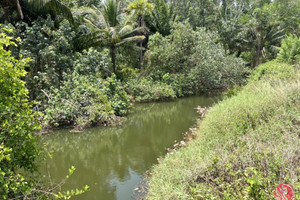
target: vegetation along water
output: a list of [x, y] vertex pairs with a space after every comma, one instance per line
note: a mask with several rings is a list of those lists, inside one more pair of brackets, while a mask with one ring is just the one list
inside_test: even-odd
[[157, 163], [157, 158], [165, 155], [166, 151], [166, 147], [172, 147], [175, 140], [180, 141], [184, 132], [196, 122], [197, 113], [195, 108], [199, 105], [205, 106], [209, 106], [217, 102], [217, 98], [194, 97], [190, 97], [167, 103], [152, 103], [137, 105], [134, 109], [133, 113], [129, 115], [127, 122], [123, 126], [111, 127], [101, 127], [88, 129], [81, 133], [74, 133], [70, 134], [68, 130], [62, 130], [54, 132], [54, 134], [48, 135], [43, 139], [49, 150], [54, 150], [53, 159], [48, 159], [47, 166], [53, 180], [58, 183], [72, 165], [76, 166], [76, 170], [74, 174], [64, 186], [64, 189], [80, 188], [86, 185], [90, 185], [90, 191], [74, 199], [107, 199], [132, 199], [133, 191], [141, 181], [143, 175], [152, 165]]
[[[147, 170], [149, 187], [142, 198], [159, 200], [176, 199], [274, 199], [275, 188], [284, 183], [289, 185], [289, 191], [295, 191], [284, 198], [299, 198], [300, 179], [299, 110], [300, 28], [300, 0], [66, 0], [0, 0], [0, 199], [8, 200], [17, 199], [130, 199], [134, 185], [140, 181], [143, 174]], [[208, 112], [196, 126], [186, 146], [166, 155], [165, 148], [171, 147], [174, 140], [182, 140], [182, 133], [195, 123], [196, 117], [195, 106], [211, 105], [213, 99], [198, 96], [216, 96], [221, 94], [223, 99], [210, 109], [198, 109]]]

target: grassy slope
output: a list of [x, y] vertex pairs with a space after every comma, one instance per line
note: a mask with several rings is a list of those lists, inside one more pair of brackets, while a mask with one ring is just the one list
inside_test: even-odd
[[173, 155], [167, 155], [161, 164], [154, 166], [147, 199], [273, 199], [274, 188], [280, 183], [288, 183], [298, 190], [295, 199], [299, 199], [300, 159], [300, 132], [300, 92], [299, 71], [288, 65], [271, 62], [259, 67], [253, 74], [249, 83], [237, 95], [223, 101], [213, 107], [200, 124], [197, 138], [186, 148], [181, 149]]

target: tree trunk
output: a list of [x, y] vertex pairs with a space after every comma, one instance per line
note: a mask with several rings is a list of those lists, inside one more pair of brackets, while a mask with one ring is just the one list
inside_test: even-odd
[[140, 42], [140, 51], [139, 64], [141, 70], [143, 70], [143, 52], [142, 48], [143, 48], [142, 42]]
[[257, 36], [256, 43], [254, 58], [254, 63], [253, 68], [256, 68], [260, 63], [261, 65], [262, 48], [262, 43], [260, 38], [258, 37]]
[[[143, 52], [142, 48], [143, 46], [142, 44], [144, 43], [140, 42], [139, 44], [140, 48], [139, 64], [139, 66], [142, 71], [143, 67]], [[138, 19], [138, 26], [140, 27], [144, 26], [144, 21], [143, 16], [139, 16]]]
[[111, 55], [112, 66], [113, 68], [113, 72], [116, 73], [116, 59], [115, 48], [116, 47], [112, 46], [110, 51]]
[[21, 6], [19, 0], [14, 0], [16, 1], [16, 5], [17, 7], [18, 13], [22, 21], [24, 18], [24, 17]]

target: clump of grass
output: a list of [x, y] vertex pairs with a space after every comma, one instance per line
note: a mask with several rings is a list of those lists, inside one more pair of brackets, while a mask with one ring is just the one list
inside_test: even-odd
[[[300, 138], [299, 134], [300, 126], [300, 84], [295, 77], [300, 75], [290, 66], [283, 65], [282, 67], [277, 66], [270, 70], [265, 70], [265, 74], [260, 74], [260, 78], [254, 79], [235, 96], [221, 102], [212, 108], [203, 121], [199, 124], [200, 128], [197, 134], [197, 138], [186, 148], [181, 149], [172, 155], [167, 155], [161, 163], [153, 168], [149, 188], [148, 199], [270, 199], [274, 198], [273, 193], [276, 186], [281, 183], [287, 183], [292, 185], [296, 192], [296, 199], [299, 198], [300, 160]], [[254, 73], [259, 74], [262, 68], [258, 68]], [[289, 78], [286, 74], [294, 76]]]

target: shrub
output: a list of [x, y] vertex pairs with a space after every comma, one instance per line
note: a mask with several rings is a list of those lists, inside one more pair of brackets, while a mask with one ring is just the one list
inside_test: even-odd
[[73, 66], [74, 66], [74, 71], [82, 75], [93, 75], [97, 73], [101, 73], [102, 77], [105, 77], [110, 76], [111, 72], [109, 71], [109, 67], [111, 63], [109, 55], [109, 50], [105, 49], [101, 52], [96, 49], [92, 48], [87, 49], [89, 50], [83, 50], [81, 53], [77, 52], [75, 54]]
[[104, 80], [96, 76], [86, 76], [75, 73], [70, 76], [68, 81], [65, 81], [63, 86], [59, 89], [52, 89], [49, 96], [48, 106], [45, 110], [45, 116], [44, 120], [46, 126], [73, 125], [83, 127], [89, 126], [95, 124], [102, 124], [107, 123], [113, 118], [115, 114], [120, 115], [126, 114], [129, 106], [129, 101], [125, 92], [118, 81], [113, 77]]
[[[18, 39], [14, 39], [3, 32], [11, 32], [10, 30], [0, 27], [0, 85], [1, 89], [0, 96], [0, 199], [68, 199], [72, 196], [81, 194], [88, 190], [88, 185], [81, 190], [74, 190], [62, 192], [60, 190], [61, 184], [46, 188], [41, 183], [41, 178], [37, 180], [31, 176], [37, 172], [37, 161], [41, 156], [41, 149], [37, 142], [37, 136], [33, 133], [40, 128], [40, 123], [37, 117], [39, 116], [37, 112], [33, 111], [32, 104], [28, 100], [28, 91], [25, 85], [24, 76], [27, 74], [24, 68], [28, 66], [29, 59], [20, 58], [19, 60], [13, 58], [10, 51], [4, 49], [16, 45], [13, 41], [21, 41]], [[62, 183], [72, 174], [75, 168], [70, 168], [68, 177]], [[24, 177], [22, 172], [26, 172]]]
[[151, 79], [143, 78], [135, 78], [137, 79], [132, 79], [126, 83], [126, 89], [129, 94], [132, 95], [135, 101], [139, 102], [158, 101], [172, 99], [176, 98], [175, 92], [173, 90], [171, 86], [166, 84], [162, 82], [156, 82]]
[[203, 28], [199, 28], [194, 31], [189, 25], [175, 24], [171, 35], [164, 37], [158, 33], [150, 37], [149, 44], [149, 51], [145, 54], [146, 65], [146, 69], [155, 80], [161, 81], [165, 73], [180, 75], [186, 79], [186, 85], [189, 91], [189, 92], [194, 94], [216, 89], [225, 89], [234, 85], [239, 85], [243, 84], [248, 71], [242, 60], [233, 56], [227, 56], [223, 48], [216, 40], [218, 36], [214, 33], [208, 31]]
[[104, 86], [102, 90], [108, 97], [111, 102], [111, 104], [115, 114], [119, 116], [123, 116], [127, 114], [128, 110], [130, 107], [130, 99], [126, 92], [125, 91], [123, 86], [122, 86], [120, 81], [116, 79], [116, 78], [115, 74], [114, 76], [107, 78], [104, 82]]
[[28, 180], [26, 182], [24, 179], [17, 171], [23, 170], [30, 171], [36, 170], [36, 159], [39, 155], [40, 149], [37, 144], [36, 138], [32, 133], [40, 128], [39, 122], [37, 119], [37, 114], [32, 111], [31, 107], [32, 105], [28, 101], [28, 91], [25, 86], [25, 82], [22, 80], [26, 74], [24, 68], [28, 66], [29, 59], [23, 59], [17, 60], [13, 58], [10, 51], [4, 50], [11, 45], [16, 45], [11, 37], [2, 32], [10, 30], [0, 28], [0, 86], [1, 90], [0, 95], [0, 199], [11, 199], [30, 192], [32, 188]]
[[290, 64], [295, 64], [300, 62], [300, 39], [298, 36], [294, 35], [291, 35], [289, 36], [283, 40], [282, 41], [280, 49], [280, 51], [277, 56], [277, 60], [281, 62], [284, 62]]
[[264, 64], [258, 66], [251, 74], [249, 78], [249, 81], [257, 81], [261, 79], [294, 79], [296, 78], [297, 70], [292, 66], [288, 64], [282, 63], [280, 63], [276, 61], [271, 61]]
[[18, 53], [22, 54], [26, 57], [32, 58], [26, 79], [27, 85], [30, 91], [30, 97], [35, 100], [42, 100], [45, 98], [41, 92], [41, 89], [48, 90], [51, 86], [59, 87], [61, 82], [64, 80], [64, 75], [70, 72], [73, 67], [74, 53], [72, 41], [75, 38], [76, 34], [70, 23], [66, 20], [61, 21], [59, 28], [55, 27], [55, 23], [49, 15], [46, 19], [40, 18], [32, 22], [30, 26], [24, 23], [20, 24], [16, 26], [22, 34], [23, 39]]

